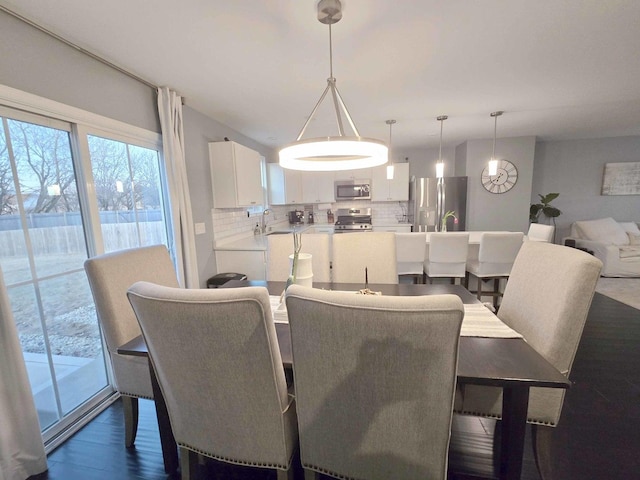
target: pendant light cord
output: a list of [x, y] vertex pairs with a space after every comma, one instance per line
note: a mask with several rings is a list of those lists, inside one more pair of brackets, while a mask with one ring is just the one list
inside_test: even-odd
[[331, 24], [329, 24], [329, 49], [330, 69], [330, 78], [334, 79], [333, 75], [332, 60], [332, 31]]
[[442, 164], [442, 145], [443, 127], [443, 123], [445, 118], [441, 117], [440, 118], [441, 127], [440, 134], [439, 154], [439, 160]]
[[494, 131], [493, 146], [493, 150], [491, 159], [494, 160], [495, 160], [495, 150], [497, 131], [497, 120], [498, 116], [497, 112], [494, 116]]

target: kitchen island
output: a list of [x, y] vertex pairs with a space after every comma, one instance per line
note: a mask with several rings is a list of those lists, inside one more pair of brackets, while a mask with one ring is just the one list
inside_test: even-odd
[[[249, 280], [266, 280], [266, 261], [267, 239], [268, 235], [290, 234], [294, 231], [294, 226], [284, 224], [273, 226], [271, 231], [260, 235], [255, 235], [251, 233], [236, 235], [218, 240], [214, 242], [214, 250], [216, 261], [217, 273], [233, 272], [246, 274]], [[333, 234], [335, 225], [327, 223], [316, 223], [295, 226], [295, 231], [302, 234], [313, 233], [320, 233]], [[373, 222], [373, 231], [407, 232], [411, 231], [411, 225], [406, 223], [397, 223], [385, 222], [379, 223]]]

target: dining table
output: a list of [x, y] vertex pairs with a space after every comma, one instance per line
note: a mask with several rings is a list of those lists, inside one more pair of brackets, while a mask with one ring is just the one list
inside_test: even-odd
[[[460, 336], [457, 376], [457, 385], [462, 386], [468, 384], [500, 387], [503, 393], [499, 475], [500, 480], [517, 480], [521, 477], [530, 387], [539, 387], [569, 389], [570, 381], [522, 338], [503, 338], [472, 336]], [[383, 295], [404, 296], [450, 294], [458, 296], [465, 305], [480, 303], [476, 297], [461, 285], [400, 283], [396, 284], [369, 284], [368, 288]], [[167, 408], [153, 368], [153, 362], [149, 361], [150, 371], [162, 448], [165, 471], [170, 474], [178, 469], [178, 454], [169, 419]], [[285, 322], [276, 322], [275, 326], [284, 369], [291, 369], [293, 364], [289, 325]], [[271, 295], [280, 295], [286, 286], [285, 282], [232, 280], [219, 288], [239, 288], [249, 286], [265, 286]], [[119, 354], [149, 357], [142, 334], [116, 349]], [[331, 283], [314, 283], [314, 288], [356, 292], [362, 289], [364, 285]]]

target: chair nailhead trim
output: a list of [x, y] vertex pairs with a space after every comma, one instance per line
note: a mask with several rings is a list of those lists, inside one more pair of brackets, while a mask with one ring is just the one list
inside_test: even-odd
[[[474, 416], [486, 418], [490, 418], [499, 420], [503, 419], [501, 415], [488, 414], [484, 412], [478, 412], [462, 410], [455, 412], [460, 414]], [[527, 418], [527, 423], [556, 427], [556, 422], [543, 421], [531, 418]]]
[[239, 460], [234, 459], [213, 454], [209, 452], [204, 451], [183, 443], [178, 442], [178, 446], [186, 448], [194, 452], [211, 458], [229, 463], [240, 465], [254, 466], [262, 468], [270, 468], [282, 470], [288, 470], [290, 465], [288, 466], [284, 466], [280, 464], [272, 463], [254, 462], [250, 462]]
[[343, 480], [363, 480], [353, 477], [348, 477], [324, 468], [313, 465], [307, 464], [303, 464], [303, 468], [311, 469], [320, 473], [329, 475], [336, 478]]
[[118, 390], [118, 393], [120, 393], [120, 395], [125, 395], [130, 397], [146, 399], [150, 400], [154, 400], [153, 397], [143, 396], [143, 395], [127, 393], [128, 392]]

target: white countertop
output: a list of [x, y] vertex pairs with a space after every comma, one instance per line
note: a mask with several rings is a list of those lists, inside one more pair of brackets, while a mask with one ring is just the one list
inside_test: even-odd
[[[266, 234], [256, 235], [248, 232], [243, 234], [227, 237], [214, 242], [214, 250], [235, 251], [266, 251], [267, 247], [267, 237], [271, 232]], [[335, 224], [323, 223], [317, 223], [313, 224], [306, 224], [295, 227], [297, 232], [304, 233], [310, 229], [318, 227], [333, 227]], [[378, 223], [374, 222], [373, 227], [391, 227], [401, 225], [412, 225], [407, 223], [382, 222]], [[273, 231], [283, 232], [284, 231], [293, 232], [293, 226], [287, 225], [279, 226]]]

